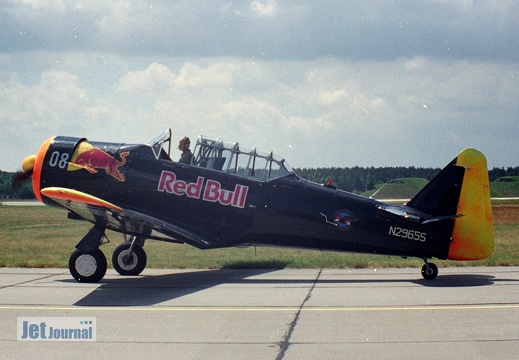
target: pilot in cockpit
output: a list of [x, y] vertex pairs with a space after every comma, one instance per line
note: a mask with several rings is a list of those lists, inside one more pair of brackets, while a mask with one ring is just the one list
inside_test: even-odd
[[182, 153], [179, 160], [180, 163], [190, 164], [192, 159], [193, 155], [189, 148], [190, 145], [190, 141], [188, 137], [183, 137], [179, 142], [178, 149], [183, 152]]

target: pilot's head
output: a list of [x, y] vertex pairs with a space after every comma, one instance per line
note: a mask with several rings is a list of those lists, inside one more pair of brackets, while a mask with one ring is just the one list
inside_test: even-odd
[[183, 137], [179, 142], [178, 149], [182, 151], [188, 150], [190, 145], [190, 141], [188, 137]]

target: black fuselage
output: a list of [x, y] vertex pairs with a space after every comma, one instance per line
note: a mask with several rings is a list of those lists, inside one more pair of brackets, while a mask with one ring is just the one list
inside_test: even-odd
[[[157, 160], [149, 146], [100, 143], [90, 142], [109, 156], [97, 164], [95, 173], [82, 169], [71, 170], [49, 165], [45, 160], [40, 187], [58, 186], [78, 190], [106, 200], [127, 210], [151, 218], [152, 222], [143, 221], [142, 226], [131, 225], [125, 226], [125, 220], [120, 218], [113, 222], [104, 221], [106, 228], [148, 238], [185, 242], [200, 248], [212, 248], [251, 245], [283, 246], [403, 256], [447, 258], [453, 221], [424, 225], [380, 209], [387, 205], [378, 201], [307, 181], [292, 173], [269, 180], [257, 180], [253, 178], [171, 161], [166, 155]], [[58, 137], [50, 147], [45, 156], [49, 157], [55, 152], [72, 151], [81, 139]], [[168, 225], [159, 228], [164, 237], [153, 235], [153, 224], [161, 222]], [[400, 211], [412, 214], [415, 210], [398, 204]], [[43, 200], [50, 205], [57, 205], [48, 199]]]

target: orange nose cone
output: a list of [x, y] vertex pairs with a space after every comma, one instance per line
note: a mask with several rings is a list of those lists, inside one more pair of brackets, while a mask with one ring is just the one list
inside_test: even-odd
[[36, 159], [36, 155], [30, 155], [25, 158], [22, 163], [22, 168], [24, 172], [28, 172], [33, 170]]
[[33, 174], [33, 190], [36, 197], [39, 201], [42, 201], [42, 198], [40, 190], [41, 184], [41, 175], [43, 163], [46, 153], [54, 138], [55, 137], [51, 137], [44, 142], [40, 148], [35, 158]]

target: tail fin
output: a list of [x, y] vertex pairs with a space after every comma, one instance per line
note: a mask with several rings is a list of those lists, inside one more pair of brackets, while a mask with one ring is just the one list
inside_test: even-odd
[[415, 208], [439, 218], [454, 218], [454, 223], [448, 255], [449, 260], [474, 260], [483, 259], [491, 255], [494, 249], [494, 239], [488, 174], [486, 160], [483, 154], [474, 149], [465, 149], [449, 164], [406, 205]]

